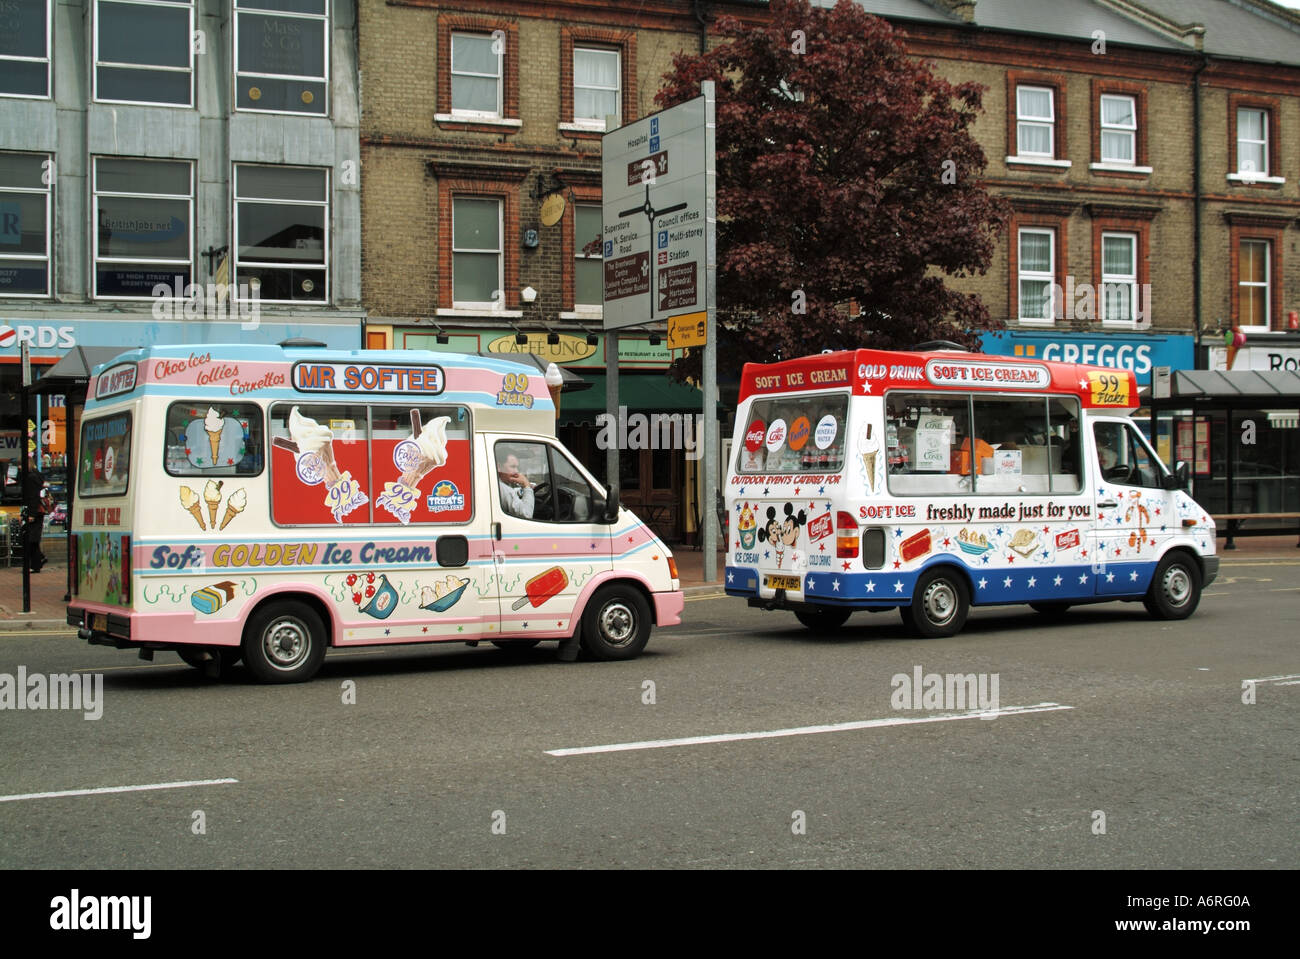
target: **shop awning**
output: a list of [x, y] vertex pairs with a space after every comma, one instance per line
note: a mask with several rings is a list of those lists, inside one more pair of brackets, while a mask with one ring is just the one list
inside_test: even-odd
[[[619, 404], [630, 412], [663, 413], [701, 413], [703, 408], [703, 394], [698, 388], [671, 380], [665, 374], [619, 373]], [[597, 415], [606, 412], [606, 374], [589, 374], [584, 378], [590, 383], [591, 389], [571, 396], [566, 393], [562, 398], [559, 422], [566, 425], [588, 422], [594, 423]]]
[[128, 346], [110, 347], [86, 347], [78, 345], [72, 348], [33, 385], [32, 392], [43, 394], [63, 394], [76, 391], [86, 386], [92, 370], [97, 366], [108, 362], [133, 348]]
[[1170, 399], [1162, 401], [1167, 406], [1171, 400], [1210, 399], [1221, 401], [1242, 400], [1267, 404], [1267, 401], [1300, 396], [1300, 373], [1282, 370], [1262, 371], [1227, 371], [1181, 370], [1174, 373]]
[[[478, 351], [479, 356], [519, 363], [544, 374], [549, 365], [548, 361], [534, 353], [503, 353]], [[563, 393], [567, 395], [571, 392], [584, 391], [589, 390], [591, 386], [589, 380], [561, 366], [560, 371], [564, 378], [563, 387]]]

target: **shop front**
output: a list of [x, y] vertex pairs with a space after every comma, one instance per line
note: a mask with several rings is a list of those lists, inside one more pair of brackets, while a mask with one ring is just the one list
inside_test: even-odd
[[562, 393], [556, 435], [597, 478], [607, 478], [606, 451], [611, 444], [619, 448], [620, 500], [670, 542], [695, 541], [700, 521], [698, 510], [702, 393], [697, 388], [672, 381], [666, 372], [674, 356], [662, 342], [651, 342], [649, 335], [622, 334], [618, 337], [619, 409], [606, 409], [606, 336], [602, 333], [582, 334], [535, 332], [518, 333], [512, 328], [465, 328], [394, 325], [381, 340], [382, 328], [373, 323], [368, 328], [370, 346], [523, 357], [530, 354], [581, 377], [584, 387]]

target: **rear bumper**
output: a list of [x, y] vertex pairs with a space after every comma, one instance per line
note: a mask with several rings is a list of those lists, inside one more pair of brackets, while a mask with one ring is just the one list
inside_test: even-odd
[[672, 626], [681, 624], [681, 614], [684, 608], [684, 593], [679, 590], [670, 592], [657, 592], [652, 594], [654, 603], [655, 621], [657, 626]]
[[122, 649], [135, 648], [168, 649], [191, 646], [238, 646], [240, 637], [238, 627], [223, 621], [211, 623], [196, 622], [193, 615], [186, 613], [141, 613], [100, 604], [78, 602], [69, 605], [66, 618], [69, 625], [77, 627], [77, 636], [93, 645], [103, 645]]
[[1220, 567], [1220, 557], [1216, 556], [1201, 556], [1204, 573], [1202, 585], [1207, 587], [1213, 583], [1217, 577]]

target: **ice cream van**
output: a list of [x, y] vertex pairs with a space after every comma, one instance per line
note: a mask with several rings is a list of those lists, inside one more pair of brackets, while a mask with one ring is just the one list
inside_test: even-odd
[[92, 373], [81, 427], [73, 518], [75, 585], [67, 619], [89, 643], [139, 650], [143, 659], [165, 649], [213, 675], [241, 660], [260, 682], [302, 682], [318, 671], [328, 648], [417, 643], [489, 641], [509, 651], [559, 640], [561, 659], [574, 659], [580, 647], [595, 659], [630, 659], [643, 650], [652, 627], [678, 624], [684, 601], [673, 555], [645, 524], [607, 498], [605, 488], [556, 441], [554, 395], [542, 376], [515, 362], [432, 352], [329, 351], [312, 345], [156, 347], [124, 354]]
[[889, 352], [864, 349], [744, 366], [725, 498], [731, 532], [725, 571], [725, 591], [763, 609], [792, 611], [803, 625], [822, 632], [839, 628], [855, 610], [899, 610], [906, 625], [921, 636], [951, 636], [961, 629], [972, 606], [1027, 604], [1045, 616], [1059, 616], [1071, 606], [1112, 600], [1141, 601], [1155, 618], [1182, 619], [1195, 611], [1202, 589], [1218, 575], [1214, 522], [1186, 492], [1187, 464], [1168, 470], [1130, 418], [1138, 403], [1135, 375], [1126, 371], [959, 352]]

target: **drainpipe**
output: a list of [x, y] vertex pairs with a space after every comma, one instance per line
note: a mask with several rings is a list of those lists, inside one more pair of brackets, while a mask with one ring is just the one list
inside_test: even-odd
[[705, 0], [693, 0], [693, 14], [700, 26], [699, 41], [699, 53], [702, 55], [707, 53], [708, 48], [707, 42], [708, 32], [708, 26], [703, 9]]
[[1201, 369], [1202, 311], [1202, 115], [1200, 76], [1210, 63], [1209, 56], [1202, 55], [1201, 62], [1193, 74], [1194, 115], [1193, 119], [1194, 141], [1193, 165], [1194, 187], [1194, 232], [1193, 287], [1195, 332], [1193, 369]]

